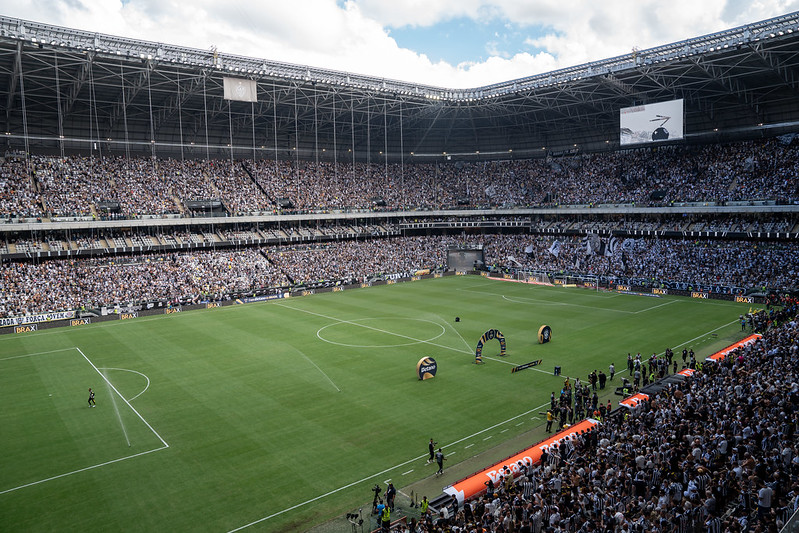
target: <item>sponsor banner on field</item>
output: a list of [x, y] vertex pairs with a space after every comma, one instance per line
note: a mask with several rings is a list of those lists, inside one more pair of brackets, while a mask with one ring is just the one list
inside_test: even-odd
[[617, 291], [631, 291], [631, 286], [627, 285], [617, 285], [616, 288]]
[[210, 309], [217, 308], [221, 306], [220, 303], [216, 302], [209, 302], [204, 305], [206, 305], [206, 309]]
[[735, 302], [738, 303], [744, 303], [751, 304], [755, 303], [754, 298], [755, 297], [749, 296], [736, 296], [735, 298]]
[[340, 286], [336, 286], [338, 287], [333, 287], [332, 292], [343, 292], [344, 290], [344, 288]]
[[538, 360], [529, 362], [529, 363], [524, 364], [516, 366], [511, 369], [511, 373], [515, 373], [519, 371], [540, 365], [542, 362], [541, 358]]
[[138, 318], [139, 316], [137, 312], [123, 312], [125, 313], [120, 313], [119, 316], [120, 320], [126, 320]]
[[591, 419], [586, 419], [574, 425], [561, 431], [549, 438], [508, 458], [451, 485], [444, 488], [446, 494], [456, 497], [461, 504], [466, 500], [486, 490], [486, 482], [491, 479], [496, 486], [500, 481], [506, 466], [514, 477], [519, 476], [519, 462], [529, 467], [539, 463], [543, 452], [550, 449], [554, 445], [571, 438], [598, 425], [598, 421]]
[[483, 271], [479, 274], [483, 277], [489, 277], [489, 273], [485, 271]]
[[705, 361], [713, 361], [715, 362], [723, 360], [729, 353], [736, 349], [753, 343], [763, 336], [759, 334], [753, 334], [707, 357]]
[[461, 276], [465, 276], [466, 274], [466, 272], [462, 271], [456, 271], [456, 275]]
[[371, 286], [372, 285], [371, 282], [363, 282], [365, 283], [361, 283], [360, 286], [362, 288], [366, 288]]
[[308, 296], [313, 295], [315, 294], [315, 290], [311, 289], [309, 290], [304, 290], [299, 293], [303, 296]]
[[17, 333], [27, 333], [37, 331], [38, 327], [39, 326], [35, 323], [31, 323], [31, 324], [16, 326], [14, 328], [14, 332]]
[[649, 401], [649, 396], [643, 393], [639, 393], [634, 395], [619, 402], [619, 405], [625, 407], [629, 409], [633, 409], [637, 407], [641, 403], [645, 401]]
[[424, 380], [431, 379], [436, 376], [437, 370], [437, 363], [434, 358], [430, 357], [424, 357], [418, 361], [416, 368], [416, 373], [419, 380]]
[[30, 324], [60, 320], [70, 319], [75, 317], [75, 311], [63, 311], [61, 312], [56, 312], [33, 315], [22, 316], [18, 317], [0, 318], [0, 327], [5, 327]]
[[70, 320], [70, 326], [76, 326], [87, 325], [91, 323], [91, 318], [89, 317], [85, 317], [83, 318], [79, 318]]
[[652, 290], [652, 294], [659, 295], [667, 295], [668, 293], [668, 289], [662, 288], [653, 288]]
[[171, 307], [165, 309], [165, 314], [173, 314], [182, 312], [182, 308], [180, 307]]
[[[443, 276], [443, 274], [439, 273], [435, 273], [434, 276], [434, 278], [442, 278]], [[481, 273], [484, 275], [486, 275], [486, 273]]]
[[421, 277], [419, 276], [412, 276], [411, 279], [412, 282], [419, 281], [421, 280]]
[[709, 294], [704, 292], [691, 292], [691, 297], [694, 298], [703, 299], [707, 299], [709, 298]]

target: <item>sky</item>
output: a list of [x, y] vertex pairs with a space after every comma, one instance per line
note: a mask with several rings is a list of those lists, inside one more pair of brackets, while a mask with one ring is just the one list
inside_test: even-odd
[[798, 0], [501, 0], [191, 0], [0, 0], [0, 15], [108, 34], [208, 50], [215, 46], [221, 52], [337, 70], [447, 88], [473, 88], [630, 53], [634, 47], [644, 49], [739, 26], [799, 10]]

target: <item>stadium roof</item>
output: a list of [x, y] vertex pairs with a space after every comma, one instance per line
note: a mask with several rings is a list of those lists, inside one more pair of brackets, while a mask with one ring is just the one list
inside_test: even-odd
[[[799, 127], [799, 12], [753, 24], [600, 61], [474, 89], [449, 89], [253, 58], [92, 33], [0, 16], [0, 100], [5, 106], [0, 134], [5, 134], [5, 150], [129, 153], [198, 157], [233, 157], [369, 160], [373, 162], [426, 161], [448, 157], [456, 159], [528, 158], [553, 154], [617, 149], [619, 145], [619, 108], [681, 98], [685, 100], [686, 143], [769, 136]], [[224, 100], [224, 77], [246, 78], [257, 82], [257, 103]]]

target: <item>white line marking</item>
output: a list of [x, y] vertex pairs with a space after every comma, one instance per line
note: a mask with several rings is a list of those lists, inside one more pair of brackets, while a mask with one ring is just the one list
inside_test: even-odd
[[[675, 349], [688, 345], [696, 340], [700, 339], [706, 335], [713, 333], [721, 329], [728, 327], [733, 324], [736, 324], [740, 321], [734, 320], [728, 323], [711, 330], [678, 345], [674, 346]], [[623, 369], [616, 372], [616, 375], [626, 372], [628, 369], [625, 361], [625, 366]], [[657, 354], [659, 356], [665, 354], [665, 351]]]
[[393, 480], [390, 478], [386, 480], [385, 479], [383, 483], [386, 484], [390, 483]]
[[[416, 342], [388, 345], [384, 344], [380, 345], [371, 345], [355, 344], [339, 342], [324, 338], [320, 333], [326, 329], [346, 322], [338, 321], [336, 323], [325, 325], [317, 330], [316, 335], [319, 339], [330, 344], [347, 347], [358, 348], [391, 348], [396, 347], [411, 346], [420, 343]], [[446, 333], [445, 327], [434, 321], [425, 319], [409, 318], [405, 319], [431, 323], [441, 328], [441, 332], [436, 336], [420, 341], [423, 343], [428, 343], [441, 337]], [[360, 322], [382, 317], [369, 317], [362, 319], [354, 320], [351, 322]], [[406, 317], [390, 317], [394, 319], [399, 318], [401, 319]]]
[[[158, 448], [115, 459], [102, 463], [82, 468], [54, 476], [25, 484], [1, 491], [0, 495], [68, 476], [119, 462], [169, 448], [169, 446], [153, 429], [116, 389], [114, 389], [127, 404], [144, 422], [162, 442], [163, 446]], [[25, 355], [13, 356], [8, 358], [0, 359], [0, 361], [24, 357], [28, 357], [72, 350], [77, 350], [113, 389], [113, 386], [100, 371], [85, 355], [78, 347], [67, 348], [54, 350], [43, 352], [38, 352]], [[126, 370], [124, 369], [113, 369], [116, 370]]]
[[290, 346], [299, 353], [310, 363], [329, 381], [338, 392], [342, 391], [323, 370], [315, 363], [304, 353], [300, 350], [293, 346]]
[[448, 456], [454, 455], [454, 454], [458, 452], [454, 451], [451, 451], [453, 452], [448, 452]]
[[505, 428], [507, 429], [503, 429], [500, 433], [504, 433], [510, 430], [508, 429], [510, 428]]
[[403, 475], [403, 476], [413, 472], [415, 470], [413, 469], [410, 470], [402, 473], [401, 475]]
[[168, 448], [168, 444], [132, 405], [119, 392], [102, 373], [82, 351], [79, 347], [74, 347], [105, 381], [139, 418], [156, 436], [160, 440], [164, 446]]
[[517, 427], [523, 424], [523, 422], [519, 422], [519, 423], [514, 426], [518, 426]]
[[467, 445], [463, 448], [466, 449], [467, 449], [473, 446], [474, 445], [473, 443], [468, 445]]
[[146, 451], [94, 465], [44, 479], [18, 486], [13, 488], [0, 491], [0, 495], [18, 490], [24, 488], [47, 482], [64, 477], [104, 466], [118, 462], [148, 454], [168, 448], [168, 446], [163, 446], [152, 450]]
[[437, 316], [443, 322], [451, 327], [451, 328], [458, 336], [463, 342], [467, 349], [471, 350], [472, 348], [459, 332], [457, 330], [454, 326], [450, 325], [438, 315], [434, 315]]
[[333, 317], [289, 305], [279, 303], [275, 303], [275, 305], [309, 314], [337, 322], [344, 323], [399, 337], [414, 341], [420, 344], [427, 344], [461, 353], [465, 353], [472, 354], [471, 350], [467, 351], [460, 349], [438, 344], [409, 336], [389, 331], [348, 320]]
[[634, 314], [638, 314], [649, 311], [651, 310], [678, 302], [678, 300], [671, 300], [655, 306], [654, 306], [641, 310], [634, 312]]
[[[564, 302], [554, 302], [547, 300], [543, 300], [525, 297], [514, 297], [516, 298], [535, 303], [539, 305], [553, 305], [571, 307], [577, 307], [610, 312], [615, 312], [627, 314], [634, 314], [637, 312], [609, 308], [584, 305]], [[509, 298], [503, 294], [501, 298], [514, 303], [526, 304], [528, 302], [521, 302], [517, 300]]]
[[140, 372], [133, 370], [129, 369], [106, 367], [108, 368], [100, 368], [100, 370], [109, 370], [124, 371], [138, 374], [144, 377], [147, 381], [145, 388], [135, 396], [129, 399], [128, 401], [132, 401], [139, 397], [145, 392], [146, 392], [150, 385], [150, 381], [148, 377], [144, 374]]
[[[428, 456], [427, 454], [422, 454], [404, 462], [374, 474], [368, 476], [307, 500], [271, 514], [229, 531], [227, 533], [234, 533], [288, 512], [304, 506], [379, 476], [385, 473], [405, 466]], [[462, 438], [442, 447], [442, 448], [451, 447], [495, 428], [499, 426], [517, 419], [537, 410], [549, 404], [549, 402], [535, 408], [493, 425], [471, 435]]]
[[483, 440], [485, 441], [490, 439], [494, 437], [492, 436], [487, 436], [489, 437], [485, 437]]
[[3, 361], [34, 356], [54, 353], [66, 351], [75, 350], [75, 347], [66, 348], [34, 353], [14, 356], [4, 358], [0, 358], [0, 361]]

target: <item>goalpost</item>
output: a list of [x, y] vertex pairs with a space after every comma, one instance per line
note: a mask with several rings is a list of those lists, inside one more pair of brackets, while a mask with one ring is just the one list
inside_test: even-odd
[[532, 284], [552, 286], [552, 283], [547, 273], [539, 272], [525, 272], [523, 274], [527, 282]]
[[566, 287], [575, 287], [588, 288], [599, 291], [599, 278], [595, 275], [565, 275], [554, 276], [554, 284]]

